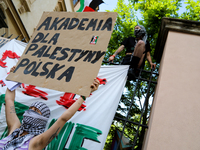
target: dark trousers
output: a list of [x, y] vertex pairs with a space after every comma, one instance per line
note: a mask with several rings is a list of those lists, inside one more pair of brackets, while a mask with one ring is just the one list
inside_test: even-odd
[[122, 65], [130, 65], [130, 69], [131, 68], [137, 69], [138, 64], [140, 60], [140, 58], [135, 56], [132, 57], [132, 61], [131, 59], [131, 55], [127, 55], [123, 58]]

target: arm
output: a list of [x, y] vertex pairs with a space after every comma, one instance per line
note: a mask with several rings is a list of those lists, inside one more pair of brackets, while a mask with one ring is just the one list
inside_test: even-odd
[[[10, 135], [15, 129], [20, 127], [21, 124], [19, 119], [16, 114], [14, 103], [15, 95], [15, 90], [11, 91], [8, 89], [6, 90], [5, 101], [6, 105], [5, 106], [6, 120], [8, 128], [8, 135]], [[13, 72], [15, 68], [15, 66], [11, 68], [10, 71], [11, 72]]]
[[[37, 136], [33, 138], [30, 142], [29, 148], [30, 146], [31, 148], [32, 149], [42, 149], [48, 145], [58, 134], [61, 130], [62, 128], [65, 124], [76, 112], [80, 107], [84, 101], [82, 97], [80, 97], [73, 105], [69, 107], [69, 109], [65, 111], [51, 127], [46, 131], [40, 135]], [[99, 82], [96, 78], [91, 86], [91, 92], [96, 91], [99, 85]]]
[[109, 57], [109, 61], [112, 61], [112, 63], [114, 59], [117, 54], [121, 52], [124, 48], [124, 45], [121, 45], [115, 52], [112, 56]]
[[15, 89], [14, 91], [10, 91], [8, 88], [6, 92], [5, 99], [6, 104], [5, 106], [6, 120], [8, 128], [8, 135], [10, 135], [15, 129], [20, 127], [21, 124], [19, 119], [16, 114], [14, 103], [15, 95]]
[[151, 70], [153, 67], [155, 69], [156, 68], [156, 64], [152, 63], [152, 61], [151, 56], [149, 50], [147, 53], [147, 57], [146, 55], [148, 61], [151, 66]]

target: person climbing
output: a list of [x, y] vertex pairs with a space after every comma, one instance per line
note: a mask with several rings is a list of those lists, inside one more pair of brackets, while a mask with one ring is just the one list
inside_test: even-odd
[[113, 61], [117, 54], [124, 50], [126, 47], [126, 53], [125, 51], [126, 56], [123, 59], [121, 64], [124, 65], [130, 65], [128, 73], [128, 76], [138, 76], [138, 72], [137, 69], [139, 69], [144, 66], [145, 62], [145, 60], [144, 58], [146, 57], [148, 61], [151, 66], [151, 69], [156, 67], [156, 64], [152, 63], [152, 61], [150, 53], [151, 51], [149, 42], [147, 39], [148, 36], [147, 35], [146, 29], [141, 25], [136, 25], [134, 29], [134, 33], [135, 37], [132, 36], [127, 38], [122, 42], [120, 47], [117, 49], [113, 55], [109, 57], [109, 61], [113, 62]]

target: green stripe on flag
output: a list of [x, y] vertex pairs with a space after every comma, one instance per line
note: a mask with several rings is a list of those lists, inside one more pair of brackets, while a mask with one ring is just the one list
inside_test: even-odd
[[97, 44], [98, 37], [100, 36], [96, 36], [95, 44], [96, 42]]
[[80, 0], [80, 7], [78, 11], [75, 12], [82, 12], [85, 6], [84, 5], [85, 0]]

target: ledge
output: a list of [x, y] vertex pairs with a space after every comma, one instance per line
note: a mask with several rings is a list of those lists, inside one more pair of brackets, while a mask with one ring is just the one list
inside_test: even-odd
[[196, 21], [186, 20], [181, 19], [169, 18], [164, 17], [163, 19], [162, 17], [162, 21], [160, 29], [157, 40], [156, 45], [155, 52], [153, 58], [157, 61], [155, 62], [160, 63], [160, 59], [161, 60], [164, 48], [167, 37], [169, 31], [174, 31], [184, 33], [192, 34], [196, 35], [200, 35], [200, 22]]

